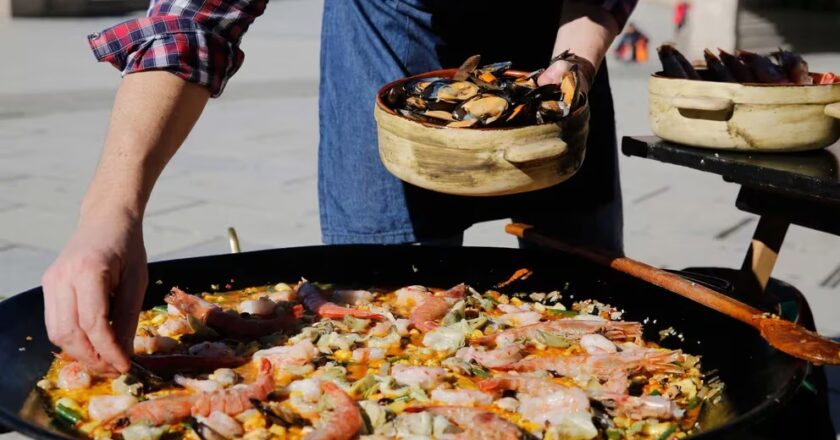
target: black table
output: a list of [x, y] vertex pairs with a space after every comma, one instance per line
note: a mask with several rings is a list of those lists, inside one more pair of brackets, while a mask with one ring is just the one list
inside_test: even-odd
[[[732, 288], [724, 292], [754, 306], [785, 316], [784, 303], [773, 293], [775, 280], [771, 280], [771, 274], [789, 225], [795, 224], [840, 236], [840, 174], [838, 170], [840, 143], [827, 149], [808, 152], [775, 154], [744, 151], [738, 152], [694, 148], [665, 141], [652, 137], [623, 137], [622, 150], [624, 154], [687, 167], [719, 175], [726, 181], [741, 185], [736, 202], [736, 208], [761, 216], [739, 273], [735, 275]], [[808, 438], [835, 438], [828, 411], [827, 384], [822, 368], [813, 368], [807, 380], [813, 387], [799, 391], [779, 416], [756, 427], [756, 438], [794, 438], [802, 433], [790, 428], [792, 420], [806, 421], [809, 428]], [[805, 315], [795, 319], [808, 328], [814, 329], [814, 322], [804, 299], [798, 308]]]
[[759, 308], [770, 309], [773, 305], [763, 293], [771, 274], [789, 225], [795, 224], [840, 236], [840, 175], [838, 171], [839, 143], [827, 149], [797, 153], [763, 153], [744, 151], [738, 152], [688, 147], [652, 137], [623, 137], [622, 150], [625, 155], [646, 158], [721, 175], [723, 179], [741, 186], [736, 202], [736, 208], [761, 216], [742, 266], [742, 275], [736, 290], [743, 299]]

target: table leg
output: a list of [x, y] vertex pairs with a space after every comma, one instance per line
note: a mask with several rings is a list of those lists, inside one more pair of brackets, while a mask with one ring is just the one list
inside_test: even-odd
[[765, 309], [775, 303], [764, 292], [770, 277], [785, 236], [789, 226], [789, 222], [774, 216], [761, 216], [742, 266], [740, 279], [736, 285], [736, 292], [753, 305]]

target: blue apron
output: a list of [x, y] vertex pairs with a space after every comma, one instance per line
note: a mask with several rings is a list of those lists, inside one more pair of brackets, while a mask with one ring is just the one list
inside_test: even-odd
[[614, 115], [606, 65], [602, 65], [590, 93], [591, 117], [586, 159], [579, 173], [560, 185], [530, 193], [493, 197], [461, 197], [432, 192], [400, 181], [385, 169], [379, 157], [373, 111], [376, 91], [383, 85], [401, 77], [458, 65], [470, 55], [481, 54], [484, 62], [512, 60], [516, 69], [531, 71], [545, 66], [550, 58], [560, 18], [562, 2], [535, 2], [533, 7], [526, 7], [527, 2], [499, 3], [471, 0], [325, 0], [321, 49], [319, 176], [318, 181], [322, 238], [325, 243], [379, 243], [388, 244], [431, 241], [459, 236], [475, 222], [506, 218], [533, 224], [547, 232], [571, 242], [601, 247], [618, 252], [622, 251], [622, 218]]

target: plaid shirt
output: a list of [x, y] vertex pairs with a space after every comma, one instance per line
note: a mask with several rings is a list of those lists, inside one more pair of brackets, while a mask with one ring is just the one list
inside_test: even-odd
[[[88, 36], [89, 43], [97, 59], [109, 62], [121, 71], [123, 75], [146, 70], [163, 70], [171, 72], [184, 79], [208, 87], [214, 97], [219, 96], [228, 80], [240, 67], [244, 59], [244, 54], [239, 46], [240, 40], [252, 22], [264, 12], [268, 0], [153, 0], [147, 17], [130, 20]], [[638, 0], [589, 0], [601, 4], [616, 20], [620, 27], [624, 25]]]

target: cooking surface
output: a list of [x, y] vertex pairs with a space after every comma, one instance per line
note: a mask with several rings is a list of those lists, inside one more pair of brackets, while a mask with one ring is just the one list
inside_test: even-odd
[[[647, 321], [645, 332], [651, 337], [672, 326], [685, 337], [664, 339], [663, 345], [674, 348], [682, 347], [702, 355], [705, 369], [718, 371], [727, 388], [727, 396], [732, 405], [736, 424], [741, 428], [771, 414], [787, 401], [798, 387], [807, 368], [804, 363], [770, 349], [752, 329], [684, 299], [618, 273], [591, 265], [564, 255], [489, 248], [442, 248], [407, 246], [320, 246], [285, 249], [154, 263], [150, 265], [150, 283], [145, 307], [156, 305], [172, 284], [201, 291], [213, 283], [230, 283], [233, 287], [264, 283], [303, 276], [311, 280], [321, 279], [349, 285], [392, 284], [415, 284], [448, 285], [465, 282], [484, 288], [502, 281], [519, 268], [528, 267], [534, 271], [534, 275], [507, 288], [524, 291], [559, 288], [567, 299], [594, 298], [626, 310], [628, 319]], [[0, 381], [0, 422], [31, 436], [58, 438], [47, 431], [24, 422], [16, 415], [37, 379], [47, 369], [54, 348], [47, 343], [42, 321], [14, 319], [24, 310], [32, 316], [41, 316], [42, 299], [40, 289], [34, 289], [2, 303], [0, 310], [0, 347], [0, 364], [13, 367]]]
[[720, 175], [726, 180], [775, 192], [785, 192], [817, 199], [840, 203], [840, 175], [838, 171], [838, 157], [840, 157], [840, 143], [824, 149], [806, 152], [788, 153], [754, 153], [746, 151], [736, 152], [696, 148], [665, 141], [655, 136], [623, 137], [622, 144], [622, 151], [625, 155], [641, 157], [691, 168]]

